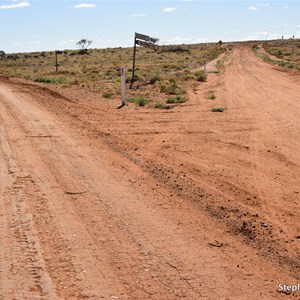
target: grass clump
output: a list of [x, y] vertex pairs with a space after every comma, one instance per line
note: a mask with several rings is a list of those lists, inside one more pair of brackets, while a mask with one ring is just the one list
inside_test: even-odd
[[154, 108], [159, 109], [170, 109], [173, 108], [169, 105], [164, 104], [166, 103], [159, 102], [157, 103], [155, 103]]
[[177, 79], [172, 78], [165, 82], [160, 85], [160, 92], [169, 95], [178, 95], [186, 92], [178, 85]]
[[216, 95], [215, 95], [214, 91], [212, 91], [208, 98], [208, 99], [213, 100], [215, 100], [216, 99]]
[[215, 107], [210, 110], [213, 112], [224, 112], [225, 108], [221, 107]]
[[202, 82], [206, 82], [207, 79], [204, 73], [205, 72], [201, 70], [201, 71], [195, 73], [196, 79], [198, 81]]
[[130, 103], [136, 103], [137, 105], [142, 107], [148, 104], [149, 102], [148, 100], [141, 96], [136, 96], [138, 97], [134, 97], [127, 100]]
[[171, 104], [177, 103], [175, 104], [180, 103], [185, 103], [186, 101], [186, 99], [180, 96], [176, 96], [178, 97], [171, 97], [166, 100], [166, 102], [170, 104], [173, 103]]
[[63, 77], [53, 78], [39, 77], [34, 80], [35, 82], [46, 83], [60, 84], [64, 84], [66, 81], [67, 80]]
[[35, 82], [50, 83], [52, 82], [52, 80], [48, 78], [43, 77], [39, 77], [34, 80]]
[[111, 92], [106, 92], [102, 94], [102, 98], [103, 97], [107, 99], [111, 99], [113, 95], [113, 93]]

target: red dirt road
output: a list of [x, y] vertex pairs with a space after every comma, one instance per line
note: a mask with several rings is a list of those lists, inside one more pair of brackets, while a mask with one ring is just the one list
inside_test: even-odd
[[[99, 99], [95, 95], [82, 90], [49, 88], [19, 80], [0, 80], [0, 299], [248, 299], [299, 299], [300, 292], [287, 295], [276, 291], [278, 284], [300, 284], [299, 267], [299, 247], [300, 137], [299, 133], [300, 101], [300, 80], [276, 69], [255, 57], [247, 47], [238, 47], [227, 58], [222, 76], [210, 75], [208, 82], [189, 92], [190, 101], [171, 110], [161, 110], [131, 106], [116, 111], [117, 101]], [[213, 113], [209, 110], [214, 106], [227, 107], [223, 113]], [[216, 100], [208, 100], [211, 89], [215, 91]]]

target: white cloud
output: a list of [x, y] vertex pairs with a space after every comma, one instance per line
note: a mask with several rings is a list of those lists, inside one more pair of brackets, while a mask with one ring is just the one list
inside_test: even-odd
[[22, 8], [31, 6], [32, 5], [28, 2], [20, 2], [16, 3], [15, 1], [15, 4], [5, 5], [0, 5], [0, 9], [9, 9]]
[[249, 8], [248, 6], [248, 10], [255, 11], [257, 10], [257, 7], [253, 6], [250, 6]]
[[42, 42], [38, 41], [30, 41], [29, 44], [40, 44]]
[[136, 17], [145, 17], [148, 15], [141, 13], [137, 14], [132, 14], [127, 16], [133, 18]]
[[173, 7], [167, 7], [163, 9], [163, 12], [174, 12], [176, 9]]
[[300, 28], [300, 25], [297, 25], [297, 28]]
[[79, 4], [74, 6], [74, 8], [94, 8], [97, 6], [95, 4], [91, 4], [83, 3], [84, 4]]
[[289, 7], [287, 6], [282, 7], [285, 9], [289, 9]]

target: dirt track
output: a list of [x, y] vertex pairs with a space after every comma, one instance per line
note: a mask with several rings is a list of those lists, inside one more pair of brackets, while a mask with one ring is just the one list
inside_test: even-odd
[[[114, 109], [118, 103], [98, 100], [95, 95], [79, 90], [66, 90], [56, 91], [23, 81], [2, 79], [0, 85], [0, 299], [260, 299], [298, 299], [300, 294], [286, 295], [275, 291], [279, 283], [294, 284], [299, 283], [299, 246], [300, 138], [299, 131], [300, 109], [300, 80], [276, 69], [253, 56], [249, 48], [239, 47], [227, 59], [222, 76], [210, 75], [209, 80], [190, 93], [190, 101], [171, 110], [161, 110], [131, 106], [118, 110]], [[222, 113], [211, 113], [211, 106], [223, 106], [227, 109]], [[212, 89], [217, 97], [214, 101], [207, 98]]]

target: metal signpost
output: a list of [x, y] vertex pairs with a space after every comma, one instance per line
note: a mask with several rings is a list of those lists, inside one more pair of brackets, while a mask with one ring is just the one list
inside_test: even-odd
[[149, 48], [155, 51], [158, 51], [159, 47], [159, 46], [155, 44], [158, 40], [158, 39], [151, 37], [150, 36], [138, 33], [135, 33], [134, 41], [133, 60], [132, 76], [131, 80], [130, 89], [131, 89], [133, 84], [135, 80], [135, 70], [136, 52], [136, 45], [138, 45], [144, 47]]

